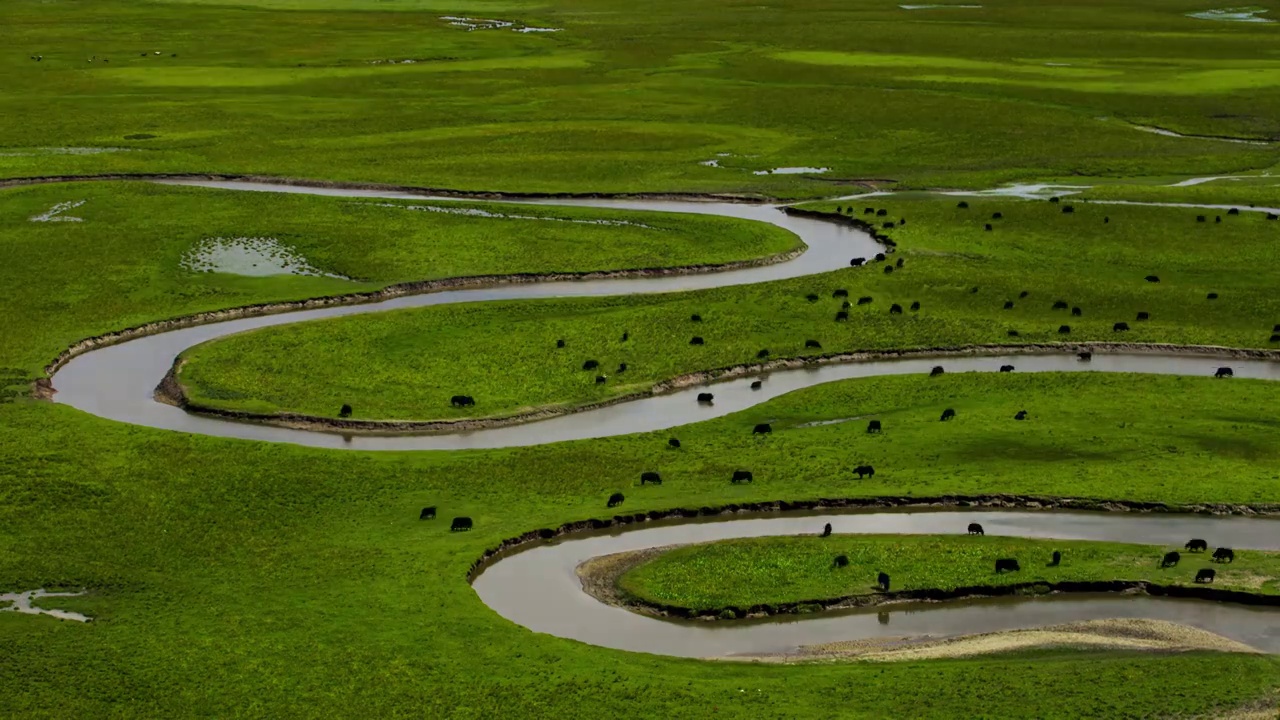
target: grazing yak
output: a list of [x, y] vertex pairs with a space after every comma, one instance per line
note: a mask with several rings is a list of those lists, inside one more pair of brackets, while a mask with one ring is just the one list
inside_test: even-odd
[[451, 405], [454, 407], [463, 407], [474, 406], [475, 404], [473, 397], [465, 395], [456, 395], [451, 397]]
[[422, 520], [429, 520], [435, 518], [437, 509], [435, 506], [431, 506], [422, 508], [419, 519]]
[[712, 403], [714, 399], [714, 395], [711, 393], [706, 392], [697, 394], [697, 403]]
[[1129, 325], [1125, 322], [1118, 322], [1113, 324], [1113, 331], [1116, 332], [1128, 331], [1130, 329]]
[[1061, 325], [1058, 329], [1058, 334], [1068, 334], [1072, 331], [1069, 325]]
[[879, 217], [884, 217], [888, 215], [887, 209], [877, 209], [876, 216]]
[[1149, 312], [1145, 311], [1139, 311], [1136, 316], [1136, 320], [1141, 321], [1147, 321], [1150, 317]]
[[821, 349], [821, 345], [819, 341], [813, 339], [809, 339], [805, 341], [805, 348]]
[[1160, 568], [1167, 568], [1175, 566], [1180, 562], [1181, 557], [1179, 553], [1175, 551], [1172, 551], [1165, 554], [1161, 562]]
[[875, 473], [874, 467], [870, 465], [860, 465], [855, 468], [853, 472], [858, 475], [859, 480], [865, 477], [874, 477]]
[[848, 566], [849, 562], [847, 556], [843, 555], [839, 555], [834, 558], [832, 567], [837, 568], [843, 568]]
[[891, 265], [886, 265], [883, 270], [884, 274], [890, 274], [894, 271], [894, 267]]
[[959, 209], [967, 209], [969, 208], [969, 204], [965, 201], [960, 201], [957, 205], [958, 210]]
[[769, 349], [761, 349], [756, 356], [759, 359], [763, 359], [769, 357], [770, 353]]
[[1204, 539], [1192, 538], [1184, 547], [1184, 549], [1190, 552], [1202, 552], [1207, 551], [1208, 544]]
[[750, 389], [755, 390], [760, 390], [762, 387], [762, 381], [756, 380], [751, 383]]
[[1214, 551], [1212, 558], [1215, 562], [1225, 562], [1229, 563], [1234, 561], [1234, 551], [1230, 548], [1220, 547]]
[[1010, 337], [1019, 337], [1020, 335], [1019, 331], [1014, 329], [1009, 329], [1006, 334]]
[[603, 375], [597, 375], [595, 378], [595, 384], [603, 384], [607, 382], [607, 377]]
[[1022, 290], [1019, 295], [1019, 299], [1024, 299], [1029, 296], [1029, 291], [1025, 290]]
[[1227, 214], [1232, 216], [1239, 215], [1239, 211], [1240, 212], [1238, 208], [1233, 208], [1229, 209]]
[[1075, 317], [1080, 317], [1082, 314], [1082, 308], [1078, 307], [1072, 307], [1071, 311], [1071, 315]]
[[852, 303], [847, 300], [843, 300], [840, 307], [843, 310], [847, 310], [852, 307]]
[[1056, 567], [1060, 565], [1061, 561], [1061, 555], [1060, 551], [1053, 551], [1049, 565], [1052, 567]]
[[887, 221], [882, 223], [882, 229], [893, 229], [898, 225], [892, 221]]
[[582, 366], [582, 370], [587, 371], [593, 370], [598, 368], [599, 364], [597, 360], [592, 359], [584, 362]]
[[882, 592], [888, 592], [890, 589], [891, 580], [889, 575], [883, 572], [879, 572], [877, 578], [877, 583]]
[[1012, 365], [1006, 365], [1001, 366], [999, 371], [1002, 373], [1013, 372], [1016, 368]]
[[1197, 215], [1196, 220], [1196, 222], [1201, 223], [1207, 222], [1207, 216], [1203, 215]]
[[1058, 300], [1053, 303], [1052, 310], [1060, 310], [1068, 308], [1068, 303], [1064, 300]]
[[1049, 202], [1053, 204], [1056, 204], [1060, 202], [1060, 198], [1056, 196], [1049, 198]]
[[869, 304], [873, 302], [873, 297], [869, 296], [862, 296], [857, 300], [857, 305]]
[[453, 518], [450, 528], [450, 532], [469, 531], [473, 528], [473, 520], [469, 517], [462, 516]]
[[1014, 308], [1014, 303], [1011, 299], [1004, 302], [1003, 309], [1007, 310]]
[[1088, 362], [1086, 361], [1091, 361], [1092, 353], [1088, 351], [1078, 352], [1078, 360]]
[[622, 504], [625, 500], [623, 493], [614, 493], [608, 498], [607, 507], [612, 508]]
[[895, 265], [899, 268], [903, 267], [905, 262], [905, 258], [899, 257], [896, 261]]
[[679, 439], [673, 437], [668, 440], [669, 447], [673, 448], [677, 448], [677, 449], [681, 447], [681, 443]]
[[703, 318], [698, 314], [693, 314], [690, 318], [690, 322], [702, 322]]
[[1280, 334], [1273, 334], [1269, 337], [1268, 341], [1273, 343], [1276, 342], [1280, 342]]
[[629, 331], [624, 331], [624, 332], [621, 337], [621, 342], [627, 342], [629, 339]]
[[1195, 578], [1195, 583], [1211, 583], [1214, 581], [1216, 574], [1216, 570], [1209, 568], [1205, 568], [1198, 571]]
[[930, 377], [940, 376], [946, 372], [942, 366], [934, 366], [930, 372]]
[[863, 213], [865, 215], [875, 215], [875, 208], [871, 207], [865, 207]]
[[1026, 419], [1029, 413], [1025, 410], [1020, 410], [1015, 414], [1014, 419], [1018, 421], [1022, 421]]
[[848, 320], [849, 314], [847, 310], [841, 310], [836, 313], [835, 317], [835, 321], [840, 322]]
[[879, 420], [870, 420], [867, 429], [867, 433], [877, 433], [881, 432], [882, 428], [881, 421]]
[[894, 303], [896, 304], [892, 304], [889, 310], [889, 314], [902, 314], [903, 310], [902, 305]]
[[349, 418], [353, 411], [351, 405], [347, 404], [343, 404], [340, 409], [339, 414], [339, 418]]
[[1207, 294], [1206, 299], [1211, 300], [1215, 300], [1219, 298], [1219, 294], [1216, 292], [1211, 292]]
[[1062, 213], [1067, 214], [1074, 213], [1074, 206], [1068, 205], [1062, 206]]
[[885, 261], [886, 257], [884, 253], [877, 253], [874, 257], [875, 262], [881, 262]]
[[806, 299], [810, 302], [816, 302], [820, 299], [818, 295], [813, 293], [809, 293], [811, 294], [806, 295]]
[[848, 293], [847, 289], [837, 289], [833, 291], [832, 298], [848, 297]]
[[996, 560], [995, 567], [995, 573], [1007, 572], [1016, 572], [1020, 571], [1020, 566], [1016, 558], [1001, 558]]
[[857, 257], [850, 260], [850, 267], [856, 267], [864, 265], [866, 261], [865, 257]]
[[943, 412], [941, 416], [940, 421], [945, 422], [953, 419], [956, 415], [955, 410], [951, 408], [946, 408]]
[[921, 303], [918, 301], [913, 301], [909, 309], [912, 311], [919, 311], [921, 307]]
[[1145, 277], [1145, 281], [1152, 283], [1160, 283], [1160, 278], [1155, 275], [1149, 275]]
[[761, 424], [756, 424], [753, 430], [753, 434], [770, 434], [772, 431], [771, 425], [767, 423], [759, 423]]
[[658, 472], [650, 471], [646, 471], [641, 474], [641, 485], [652, 484], [662, 485], [662, 480], [660, 475]]
[[743, 470], [735, 470], [731, 478], [731, 482], [735, 484], [743, 482], [749, 483], [753, 482], [753, 474], [751, 471]]
[[616, 371], [618, 373], [625, 372], [628, 368], [627, 363], [620, 363]]
[[564, 348], [566, 344], [564, 339], [558, 339], [556, 345], [557, 349], [562, 349]]
[[993, 220], [998, 220], [1003, 218], [1003, 216], [1001, 212], [996, 212], [991, 215]]
[[695, 345], [699, 346], [704, 345], [704, 339], [700, 336], [693, 336], [688, 343], [691, 345]]
[[981, 524], [977, 523], [969, 523], [967, 530], [967, 534], [972, 535], [985, 535], [984, 529]]
[[1233, 377], [1233, 372], [1232, 368], [1228, 367], [1219, 367], [1215, 372], [1215, 378]]
[[1280, 219], [1280, 215], [1273, 213], [1267, 213], [1266, 218], [1268, 220], [1274, 221], [1275, 220]]
[[984, 225], [984, 230], [989, 232], [993, 230], [993, 228], [992, 224], [988, 223]]
[[833, 526], [829, 523], [825, 523], [821, 536], [821, 537], [825, 538], [830, 536], [833, 531]]

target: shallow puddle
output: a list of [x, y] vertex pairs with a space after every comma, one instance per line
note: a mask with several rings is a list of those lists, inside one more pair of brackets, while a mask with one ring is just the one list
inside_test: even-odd
[[18, 593], [0, 593], [0, 603], [11, 603], [6, 607], [0, 607], [0, 611], [8, 611], [26, 614], [45, 614], [61, 619], [82, 622], [88, 622], [92, 619], [85, 615], [70, 611], [37, 607], [32, 605], [32, 600], [57, 597], [74, 597], [84, 595], [84, 591], [78, 592], [48, 592], [43, 589], [39, 589]]
[[774, 174], [779, 175], [802, 174], [821, 174], [829, 172], [831, 168], [801, 167], [781, 167], [758, 171], [754, 171], [753, 174], [758, 175], [767, 175]]
[[225, 238], [220, 237], [203, 239], [184, 254], [181, 263], [183, 268], [196, 272], [215, 272], [251, 276], [291, 275], [320, 276], [342, 279], [351, 279], [340, 275], [325, 272], [313, 266], [304, 258], [274, 238], [253, 237]]
[[84, 200], [78, 201], [69, 201], [55, 204], [48, 211], [28, 218], [32, 222], [82, 222], [83, 218], [66, 215], [65, 213], [86, 204]]
[[1187, 17], [1198, 19], [1232, 22], [1259, 23], [1271, 23], [1276, 21], [1267, 18], [1257, 17], [1261, 14], [1268, 12], [1266, 8], [1254, 7], [1243, 7], [1241, 8], [1228, 8], [1208, 10], [1194, 13], [1188, 13]]

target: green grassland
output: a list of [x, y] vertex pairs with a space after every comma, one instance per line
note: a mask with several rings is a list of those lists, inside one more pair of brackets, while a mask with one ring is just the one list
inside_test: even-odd
[[[220, 340], [190, 350], [180, 377], [194, 401], [216, 407], [261, 412], [292, 411], [332, 417], [348, 402], [359, 419], [429, 419], [503, 415], [532, 407], [570, 407], [646, 390], [657, 382], [685, 373], [753, 362], [764, 347], [776, 358], [860, 350], [956, 346], [971, 343], [1025, 343], [1096, 340], [1268, 347], [1273, 324], [1280, 322], [1278, 224], [1252, 212], [1199, 224], [1194, 209], [1077, 204], [1071, 216], [1050, 202], [971, 198], [969, 209], [958, 209], [956, 199], [920, 196], [817, 203], [815, 209], [882, 207], [891, 213], [878, 221], [909, 220], [886, 233], [896, 239], [904, 267], [886, 276], [878, 266], [846, 269], [814, 277], [681, 294], [474, 304], [414, 309], [271, 328]], [[871, 295], [875, 302], [851, 308], [848, 323], [833, 320], [843, 300], [831, 297], [835, 288], [847, 289], [852, 299]], [[476, 397], [475, 408], [450, 409], [449, 397], [460, 392]], [[610, 378], [603, 386], [581, 365], [595, 358]], [[1081, 318], [1051, 307], [1059, 298], [1083, 310]], [[891, 303], [906, 307], [921, 301], [921, 311], [889, 315]], [[1162, 198], [1180, 201], [1184, 189], [1164, 188]], [[819, 339], [822, 349], [805, 349], [806, 339]], [[705, 346], [688, 345], [693, 335], [704, 337]], [[1129, 324], [1129, 332], [1112, 331], [1120, 320]], [[1137, 322], [1138, 311], [1150, 312], [1150, 321]], [[1062, 323], [1071, 326], [1070, 336], [1057, 333]], [[688, 322], [695, 312], [705, 321]], [[625, 373], [612, 373], [624, 361]]]
[[[5, 190], [0, 211], [0, 243], [7, 261], [0, 270], [6, 290], [0, 308], [9, 341], [0, 346], [0, 364], [35, 372], [64, 348], [84, 337], [172, 316], [263, 302], [367, 291], [396, 283], [487, 274], [572, 272], [722, 263], [768, 256], [800, 247], [798, 239], [777, 227], [725, 218], [602, 210], [483, 204], [484, 211], [543, 220], [463, 216], [403, 209], [423, 206], [466, 209], [478, 206], [448, 202], [359, 200], [162, 186], [145, 183], [81, 183]], [[184, 269], [182, 256], [205, 238], [271, 237], [297, 252], [322, 271], [355, 279], [284, 275], [252, 277]], [[85, 201], [66, 214], [83, 222], [30, 222], [59, 202]], [[599, 220], [628, 222], [634, 225], [592, 225]]]
[[[5, 4], [6, 43], [14, 50], [0, 60], [3, 115], [33, 119], [0, 129], [0, 176], [127, 171], [243, 172], [422, 184], [471, 190], [742, 191], [794, 197], [828, 195], [833, 185], [868, 178], [896, 180], [908, 185], [980, 185], [1027, 177], [1202, 174], [1274, 167], [1278, 148], [1155, 135], [1133, 129], [1139, 123], [1199, 135], [1272, 139], [1280, 135], [1275, 24], [1207, 22], [1185, 15], [1213, 7], [1199, 0], [1023, 4], [994, 0], [977, 9], [906, 10], [889, 0], [802, 0], [745, 8], [730, 2], [632, 4], [603, 0], [554, 5], [516, 0], [476, 4], [417, 0], [70, 1], [12, 0]], [[469, 31], [440, 19], [446, 15], [494, 17], [562, 32]], [[778, 166], [830, 167], [823, 176], [753, 175]], [[718, 169], [698, 164], [727, 152]]]
[[[604, 650], [529, 632], [494, 615], [465, 584], [466, 568], [484, 549], [525, 530], [615, 513], [604, 506], [610, 492], [625, 490], [627, 511], [788, 498], [996, 491], [1177, 501], [1275, 501], [1278, 432], [1269, 418], [1278, 390], [1263, 382], [1162, 378], [1115, 376], [961, 376], [848, 382], [789, 395], [746, 413], [679, 429], [684, 449], [668, 451], [663, 433], [509, 450], [449, 453], [340, 453], [123, 427], [60, 406], [24, 401], [0, 406], [0, 588], [89, 587], [90, 596], [47, 604], [87, 612], [99, 619], [87, 626], [0, 613], [0, 706], [6, 714], [36, 717], [218, 714], [309, 717], [356, 706], [380, 715], [419, 714], [435, 717], [553, 717], [588, 709], [651, 717], [703, 717], [709, 704], [727, 717], [827, 716], [832, 698], [847, 699], [847, 717], [894, 715], [907, 685], [926, 694], [912, 710], [926, 716], [1144, 717], [1153, 714], [1209, 714], [1280, 689], [1280, 667], [1274, 658], [1196, 654], [1154, 658], [1112, 653], [1063, 653], [877, 667], [849, 666], [801, 668], [710, 664]], [[868, 439], [860, 422], [800, 428], [798, 424], [879, 409], [886, 432]], [[753, 486], [730, 486], [727, 475], [741, 465], [756, 470]], [[868, 460], [879, 468], [874, 480], [855, 481], [847, 469]], [[763, 417], [780, 423], [772, 437], [752, 438], [749, 427]], [[448, 516], [474, 516], [473, 533], [448, 533]], [[660, 469], [665, 485], [637, 488], [640, 471]], [[935, 410], [944, 403], [960, 410], [956, 422], [937, 423]], [[417, 510], [437, 504], [445, 520], [419, 522]], [[1005, 410], [1028, 406], [1032, 420], [1015, 424]], [[762, 690], [747, 703], [738, 688]]]
[[[1090, 581], [1143, 580], [1164, 585], [1192, 586], [1198, 569], [1212, 568], [1218, 572], [1212, 587], [1266, 594], [1280, 594], [1280, 553], [1240, 551], [1232, 564], [1211, 563], [1210, 554], [1185, 554], [1177, 567], [1159, 568], [1161, 557], [1171, 548], [1130, 544], [995, 537], [884, 535], [836, 535], [826, 538], [803, 536], [738, 539], [679, 547], [647, 559], [618, 578], [618, 588], [641, 601], [702, 611], [724, 608], [825, 600], [878, 593], [877, 573], [890, 574], [892, 591], [933, 590], [948, 591], [963, 587]], [[994, 573], [997, 558], [1018, 558], [1022, 570], [1018, 572]], [[1061, 564], [1053, 567], [1048, 563], [1054, 550], [1062, 553]], [[848, 567], [833, 568], [836, 555], [847, 556]]]

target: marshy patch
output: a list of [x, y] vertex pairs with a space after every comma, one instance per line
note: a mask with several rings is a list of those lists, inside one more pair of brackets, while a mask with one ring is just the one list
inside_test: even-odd
[[1265, 8], [1253, 6], [1249, 7], [1227, 8], [1214, 9], [1187, 14], [1186, 16], [1192, 18], [1206, 20], [1229, 22], [1258, 23], [1273, 23], [1275, 20], [1258, 16], [1269, 11]]
[[6, 150], [0, 153], [0, 157], [33, 157], [66, 155], [81, 156], [126, 152], [131, 152], [130, 148], [104, 147], [38, 147], [34, 148], [21, 148]]
[[233, 238], [215, 237], [202, 240], [184, 253], [181, 262], [182, 267], [193, 272], [215, 272], [248, 276], [296, 275], [305, 276], [319, 276], [347, 280], [351, 279], [338, 274], [325, 272], [311, 265], [307, 259], [275, 238], [261, 237], [239, 237]]
[[72, 592], [49, 592], [41, 588], [29, 591], [17, 593], [0, 593], [0, 604], [8, 603], [8, 606], [0, 606], [0, 611], [6, 611], [37, 615], [42, 614], [49, 615], [60, 619], [81, 622], [88, 622], [93, 619], [88, 616], [71, 611], [39, 607], [32, 605], [32, 601], [45, 598], [64, 597], [75, 597], [84, 595], [86, 591]]
[[469, 32], [479, 30], [509, 29], [519, 33], [553, 33], [562, 31], [562, 28], [554, 28], [526, 26], [517, 22], [498, 19], [486, 19], [456, 16], [443, 16], [439, 18], [452, 26], [463, 28]]
[[83, 218], [67, 215], [66, 213], [85, 204], [86, 200], [80, 200], [76, 201], [69, 201], [58, 203], [45, 212], [28, 218], [30, 222], [83, 222]]

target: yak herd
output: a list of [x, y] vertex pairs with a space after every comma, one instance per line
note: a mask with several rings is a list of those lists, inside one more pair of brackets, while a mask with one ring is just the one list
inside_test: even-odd
[[[996, 574], [1022, 571], [1018, 558], [997, 558], [993, 569]], [[1234, 551], [1230, 548], [1220, 547], [1212, 554], [1212, 561], [1222, 563], [1230, 563], [1234, 561]], [[1203, 584], [1212, 583], [1216, 576], [1216, 570], [1209, 568], [1197, 570], [1194, 582]], [[1204, 539], [1191, 539], [1183, 549], [1195, 553], [1207, 551], [1208, 545]], [[1181, 559], [1180, 553], [1173, 551], [1165, 554], [1160, 563], [1162, 569], [1176, 566]], [[878, 572], [877, 585], [883, 592], [888, 592], [890, 585], [889, 575], [883, 572]], [[846, 568], [849, 564], [848, 556], [843, 554], [833, 557], [832, 568], [837, 569]], [[1046, 567], [1060, 567], [1062, 560], [1062, 552], [1054, 550]], [[966, 534], [984, 536], [985, 532], [980, 523], [969, 523]], [[819, 537], [827, 538], [833, 535], [832, 524], [826, 523]]]

